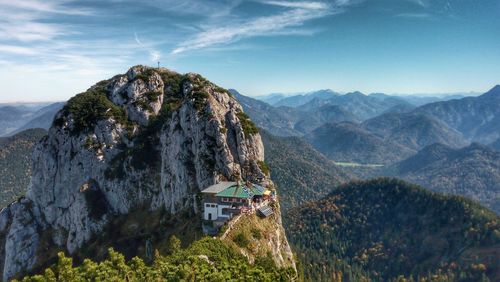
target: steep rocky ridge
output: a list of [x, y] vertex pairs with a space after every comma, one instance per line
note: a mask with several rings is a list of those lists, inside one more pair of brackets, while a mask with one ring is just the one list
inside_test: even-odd
[[[134, 224], [127, 236], [139, 236], [153, 216], [159, 225], [167, 218], [188, 214], [193, 218], [199, 218], [200, 190], [221, 180], [232, 180], [239, 177], [268, 186], [273, 185], [261, 167], [264, 160], [263, 145], [257, 130], [236, 100], [226, 91], [196, 74], [182, 75], [168, 70], [135, 66], [126, 73], [98, 83], [85, 92], [72, 98], [56, 116], [48, 135], [36, 147], [33, 154], [33, 176], [26, 196], [0, 212], [0, 263], [4, 281], [24, 271], [29, 271], [46, 265], [54, 249], [64, 250], [71, 254], [80, 252], [84, 246], [90, 246], [105, 230], [109, 231], [119, 217], [126, 223], [133, 215], [144, 214]], [[279, 264], [294, 261], [284, 236], [278, 240], [285, 245], [284, 252], [273, 254]]]

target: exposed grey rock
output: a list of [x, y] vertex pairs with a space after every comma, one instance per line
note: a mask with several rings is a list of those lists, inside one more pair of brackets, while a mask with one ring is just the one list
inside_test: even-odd
[[35, 265], [36, 259], [37, 246], [40, 238], [39, 230], [41, 226], [36, 220], [31, 209], [31, 202], [27, 199], [21, 199], [1, 211], [3, 221], [4, 214], [10, 214], [10, 224], [7, 230], [3, 230], [5, 232], [5, 247], [2, 251], [3, 258], [0, 261], [4, 262], [3, 277], [3, 281], [7, 281], [11, 277], [17, 273], [25, 269], [30, 269]]
[[[125, 215], [136, 209], [146, 206], [152, 211], [163, 209], [173, 214], [186, 210], [198, 211], [197, 195], [200, 190], [221, 180], [230, 180], [240, 176], [251, 181], [272, 184], [259, 167], [257, 161], [263, 161], [265, 152], [259, 134], [245, 134], [237, 115], [242, 109], [235, 99], [224, 91], [195, 74], [184, 75], [181, 93], [174, 93], [172, 85], [163, 80], [162, 74], [174, 75], [169, 70], [155, 70], [138, 66], [132, 68], [124, 75], [116, 76], [109, 81], [100, 83], [90, 89], [97, 91], [102, 88], [110, 101], [125, 110], [128, 120], [127, 124], [118, 123], [120, 119], [112, 116], [96, 121], [93, 127], [79, 132], [75, 130], [77, 121], [74, 116], [63, 109], [56, 115], [56, 121], [45, 138], [36, 147], [33, 154], [33, 174], [26, 198], [9, 206], [0, 212], [0, 259], [4, 281], [23, 271], [30, 270], [45, 259], [37, 255], [40, 238], [46, 234], [52, 244], [73, 253], [105, 228], [111, 218], [116, 215]], [[160, 117], [160, 113], [165, 101], [175, 101], [177, 107]], [[156, 117], [164, 121], [152, 130], [148, 128]], [[147, 95], [152, 92], [159, 93], [152, 98]], [[280, 242], [286, 242], [286, 238], [278, 238]], [[199, 92], [207, 94], [197, 98]], [[288, 260], [293, 259], [290, 251]]]

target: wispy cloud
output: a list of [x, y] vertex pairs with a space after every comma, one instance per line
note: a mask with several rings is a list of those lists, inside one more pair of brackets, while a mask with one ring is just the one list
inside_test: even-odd
[[60, 0], [50, 1], [27, 0], [19, 1], [0, 0], [0, 38], [16, 40], [26, 42], [40, 41], [47, 40], [52, 40], [58, 36], [63, 35], [67, 32], [66, 28], [61, 25], [46, 21], [54, 15], [59, 15], [84, 16], [92, 14], [92, 10], [88, 9], [79, 9], [68, 6], [71, 1], [64, 1]]
[[401, 13], [396, 15], [397, 17], [408, 18], [427, 18], [431, 17], [431, 14], [427, 13]]
[[149, 59], [154, 62], [155, 62], [159, 61], [161, 57], [161, 53], [159, 50], [152, 48], [152, 45], [147, 45], [142, 42], [139, 38], [137, 32], [134, 32], [134, 38], [136, 43], [142, 48], [148, 51], [149, 55]]
[[51, 40], [65, 33], [64, 29], [57, 25], [44, 23], [31, 22], [29, 21], [20, 23], [11, 21], [9, 22], [4, 22], [0, 27], [0, 35], [5, 39], [11, 39], [20, 41], [24, 42], [43, 41]]
[[425, 8], [429, 6], [429, 4], [428, 0], [405, 0], [408, 1], [417, 5], [421, 7], [424, 7]]
[[[90, 35], [88, 30], [95, 30], [94, 22], [105, 21], [123, 12], [119, 17], [127, 17], [135, 22], [139, 18], [133, 8], [136, 2], [131, 0], [114, 0], [102, 1], [102, 8], [88, 8], [86, 4], [75, 0], [26, 0], [20, 1], [0, 0], [0, 61], [10, 61], [14, 64], [57, 64], [57, 69], [68, 68], [73, 65], [77, 68], [84, 64], [90, 69], [92, 64], [96, 70], [102, 70], [117, 62], [116, 58], [124, 59], [146, 53], [151, 61], [158, 61], [162, 56], [162, 51], [168, 50], [169, 56], [195, 50], [221, 50], [242, 39], [260, 36], [311, 35], [322, 29], [306, 26], [305, 22], [340, 12], [347, 6], [363, 0], [317, 0], [313, 1], [273, 0], [215, 0], [211, 1], [189, 0], [164, 0], [146, 1], [139, 6], [146, 11], [154, 10], [155, 16], [143, 19], [151, 22], [152, 27], [165, 21], [162, 15], [185, 17], [186, 21], [174, 21], [170, 30], [160, 29], [134, 32], [133, 37], [120, 26], [114, 24], [99, 26], [99, 31], [107, 31], [106, 36]], [[242, 3], [267, 6], [265, 16], [257, 14], [246, 14], [242, 16], [234, 12]], [[124, 10], [117, 11], [110, 10], [110, 7]], [[113, 34], [107, 41], [107, 34]], [[174, 28], [176, 24], [183, 28]], [[86, 30], [86, 25], [91, 26]]]
[[[122, 46], [117, 46], [98, 39], [88, 38], [80, 40], [74, 36], [81, 32], [76, 30], [74, 25], [68, 23], [69, 20], [78, 20], [79, 18], [92, 17], [98, 14], [95, 10], [88, 8], [81, 8], [71, 0], [64, 0], [42, 1], [34, 0], [12, 1], [0, 0], [0, 59], [3, 65], [15, 70], [30, 72], [34, 70], [48, 72], [73, 71], [78, 74], [90, 74], [94, 75], [103, 72], [119, 58], [126, 56]], [[113, 46], [113, 50], [106, 50], [106, 46]]]
[[[202, 49], [216, 45], [232, 43], [241, 39], [259, 36], [264, 36], [277, 35], [284, 32], [286, 29], [301, 26], [307, 21], [314, 19], [321, 18], [334, 13], [335, 11], [334, 7], [323, 2], [299, 1], [300, 2], [290, 1], [259, 1], [263, 4], [282, 7], [287, 9], [272, 15], [253, 18], [246, 20], [219, 24], [206, 27], [200, 27], [202, 31], [198, 32], [189, 39], [182, 42], [170, 53], [175, 54], [179, 54], [188, 51]], [[348, 3], [341, 3], [342, 6]], [[292, 33], [289, 30], [288, 34]]]
[[262, 1], [262, 3], [289, 8], [298, 8], [303, 9], [320, 10], [327, 9], [329, 8], [328, 4], [327, 4], [323, 2], [318, 2], [298, 1]]
[[[158, 61], [165, 56], [171, 63], [182, 57], [174, 55], [189, 52], [223, 52], [241, 50], [273, 48], [272, 46], [261, 46], [256, 42], [245, 42], [241, 39], [265, 36], [312, 36], [325, 28], [307, 25], [309, 21], [342, 12], [344, 8], [362, 0], [215, 0], [208, 1], [198, 0], [147, 0], [139, 2], [131, 0], [112, 0], [100, 1], [98, 5], [93, 1], [61, 0], [0, 0], [0, 61], [2, 77], [7, 73], [12, 77], [8, 79], [15, 94], [22, 91], [17, 89], [26, 73], [30, 73], [31, 78], [37, 77], [44, 83], [49, 74], [67, 78], [72, 77], [85, 86], [134, 64]], [[245, 10], [249, 6], [254, 6], [255, 10]]]
[[396, 17], [409, 18], [421, 18], [419, 19], [432, 18], [438, 16], [445, 16], [451, 18], [455, 18], [452, 7], [451, 2], [446, 0], [435, 1], [427, 0], [404, 0], [414, 4], [414, 6], [411, 10], [400, 13], [395, 15]]
[[71, 1], [62, 1], [58, 0], [52, 1], [48, 1], [28, 0], [18, 1], [0, 0], [0, 5], [4, 8], [21, 10], [37, 12], [41, 12], [58, 14], [75, 15], [87, 15], [93, 12], [89, 9], [81, 9], [69, 8], [65, 4]]
[[26, 55], [33, 55], [37, 53], [34, 49], [26, 47], [11, 45], [6, 45], [0, 44], [0, 52], [11, 53], [9, 54]]
[[135, 33], [134, 31], [134, 38], [137, 44], [141, 46], [143, 45], [139, 38], [136, 31]]

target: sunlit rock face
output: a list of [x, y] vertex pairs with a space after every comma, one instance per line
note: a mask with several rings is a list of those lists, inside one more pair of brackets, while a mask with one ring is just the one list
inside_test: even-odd
[[[172, 215], [188, 209], [197, 214], [199, 207], [198, 192], [220, 180], [233, 180], [240, 177], [265, 185], [273, 185], [258, 165], [264, 158], [264, 150], [259, 133], [248, 129], [250, 121], [242, 118], [242, 108], [227, 91], [213, 84], [196, 74], [183, 75], [164, 69], [154, 69], [141, 66], [131, 67], [127, 73], [96, 84], [87, 91], [72, 98], [57, 115], [47, 137], [40, 141], [33, 153], [33, 175], [26, 197], [3, 209], [0, 214], [0, 264], [3, 268], [3, 281], [43, 264], [44, 260], [40, 242], [72, 253], [80, 248], [103, 230], [113, 216], [126, 215], [136, 209], [147, 207], [151, 211], [162, 209]], [[290, 251], [285, 238], [278, 238]]]

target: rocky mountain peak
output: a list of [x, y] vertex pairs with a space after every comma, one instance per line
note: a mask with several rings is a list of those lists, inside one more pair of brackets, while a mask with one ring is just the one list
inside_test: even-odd
[[[47, 137], [36, 146], [33, 155], [33, 174], [26, 197], [12, 204], [0, 213], [0, 263], [5, 281], [21, 272], [44, 266], [51, 254], [42, 255], [45, 248], [65, 250], [72, 254], [98, 236], [113, 223], [116, 217], [129, 217], [135, 213], [147, 214], [151, 217], [165, 214], [171, 217], [184, 212], [197, 216], [200, 206], [199, 191], [219, 181], [243, 179], [266, 186], [273, 185], [263, 169], [264, 151], [258, 130], [229, 92], [195, 73], [181, 74], [162, 68], [157, 69], [144, 66], [134, 66], [125, 73], [97, 83], [86, 91], [71, 98], [57, 115]], [[143, 220], [136, 220], [134, 230], [148, 229]], [[285, 238], [281, 237], [276, 240], [288, 247]], [[293, 261], [280, 257], [279, 261]]]

